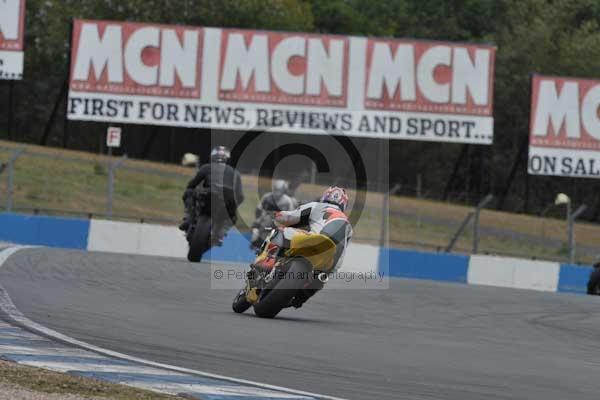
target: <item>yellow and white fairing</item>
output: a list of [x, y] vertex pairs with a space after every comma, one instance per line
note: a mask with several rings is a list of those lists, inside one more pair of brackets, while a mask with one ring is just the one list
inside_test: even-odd
[[285, 228], [281, 231], [274, 231], [269, 237], [263, 246], [254, 264], [270, 267], [274, 266], [277, 258], [287, 258], [302, 257], [309, 261], [315, 271], [324, 272], [332, 272], [335, 266], [336, 252], [336, 245], [330, 238], [324, 235], [293, 228]]
[[284, 254], [289, 257], [302, 257], [308, 260], [316, 271], [325, 272], [329, 272], [334, 269], [334, 265], [336, 249], [335, 243], [328, 237], [324, 235], [312, 233], [300, 230], [293, 230], [295, 231], [290, 241], [290, 247]]

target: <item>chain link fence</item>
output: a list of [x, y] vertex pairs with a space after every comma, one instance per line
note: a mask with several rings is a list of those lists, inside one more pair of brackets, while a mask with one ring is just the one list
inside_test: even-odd
[[[495, 211], [498, 198], [491, 198], [480, 210], [477, 218], [477, 203], [442, 202], [424, 197], [410, 197], [404, 196], [392, 196], [390, 211], [390, 241], [392, 246], [414, 248], [429, 251], [443, 252], [448, 251], [467, 254], [482, 254], [555, 261], [567, 263], [569, 259], [569, 247], [568, 224], [566, 218], [566, 209], [553, 205], [553, 216], [520, 214]], [[574, 262], [588, 264], [596, 262], [600, 257], [600, 226], [596, 224], [579, 222], [573, 225], [575, 255]], [[483, 196], [479, 199], [480, 203], [489, 196]], [[459, 198], [457, 193], [453, 199]]]
[[[180, 218], [182, 210], [180, 197], [183, 188], [195, 171], [179, 167], [161, 166], [156, 167], [151, 163], [83, 153], [34, 151], [10, 147], [0, 147], [0, 163], [5, 165], [4, 170], [0, 176], [0, 202], [5, 210], [18, 212], [68, 215], [84, 217], [95, 217], [165, 223], [174, 223]], [[111, 182], [111, 170], [114, 177]]]
[[[0, 209], [14, 212], [121, 220], [176, 225], [180, 220], [183, 210], [181, 196], [184, 188], [196, 171], [192, 168], [77, 152], [0, 146]], [[473, 204], [467, 204], [464, 196], [459, 193], [451, 193], [452, 202], [441, 202], [429, 195], [425, 185], [419, 183], [417, 187], [398, 185], [393, 186], [388, 199], [382, 192], [367, 192], [363, 214], [355, 227], [355, 240], [366, 243], [440, 252], [491, 254], [567, 262], [569, 255], [566, 217], [559, 219], [561, 210], [555, 210], [554, 218], [493, 211], [496, 199], [490, 201], [475, 219]], [[575, 260], [582, 263], [593, 263], [600, 254], [600, 225], [576, 223], [574, 232], [577, 249]], [[243, 178], [246, 200], [239, 209], [240, 217], [251, 224], [259, 197], [258, 185], [270, 185], [253, 176], [246, 174]], [[316, 200], [324, 186], [312, 182], [309, 176], [298, 188], [295, 194], [300, 201]]]

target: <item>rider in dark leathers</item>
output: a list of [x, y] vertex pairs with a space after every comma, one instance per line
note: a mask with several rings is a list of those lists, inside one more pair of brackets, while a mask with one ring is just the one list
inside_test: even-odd
[[[194, 206], [195, 198], [198, 194], [205, 196], [207, 203], [207, 209], [213, 211], [216, 207], [220, 207], [224, 206], [230, 221], [219, 221], [224, 223], [222, 230], [224, 234], [234, 222], [238, 219], [236, 215], [237, 209], [244, 199], [240, 174], [237, 170], [227, 164], [230, 157], [230, 152], [225, 146], [218, 146], [212, 150], [210, 163], [200, 166], [196, 175], [188, 184], [182, 198], [185, 208], [185, 212], [183, 221], [179, 228], [186, 232], [190, 223], [190, 217]], [[215, 201], [220, 202], [215, 205]]]

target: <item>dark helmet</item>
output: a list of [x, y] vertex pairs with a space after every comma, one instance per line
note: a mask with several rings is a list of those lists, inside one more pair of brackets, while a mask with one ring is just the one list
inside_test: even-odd
[[226, 163], [229, 161], [230, 157], [230, 152], [228, 148], [224, 146], [218, 146], [212, 149], [210, 157], [211, 162], [220, 163]]

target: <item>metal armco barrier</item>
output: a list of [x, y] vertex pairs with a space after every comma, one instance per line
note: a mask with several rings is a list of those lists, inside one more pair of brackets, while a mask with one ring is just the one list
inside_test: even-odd
[[6, 211], [12, 211], [13, 205], [14, 183], [14, 165], [17, 160], [26, 150], [22, 148], [13, 151], [9, 160], [5, 165], [5, 168], [8, 170], [7, 175], [7, 186], [6, 207]]

